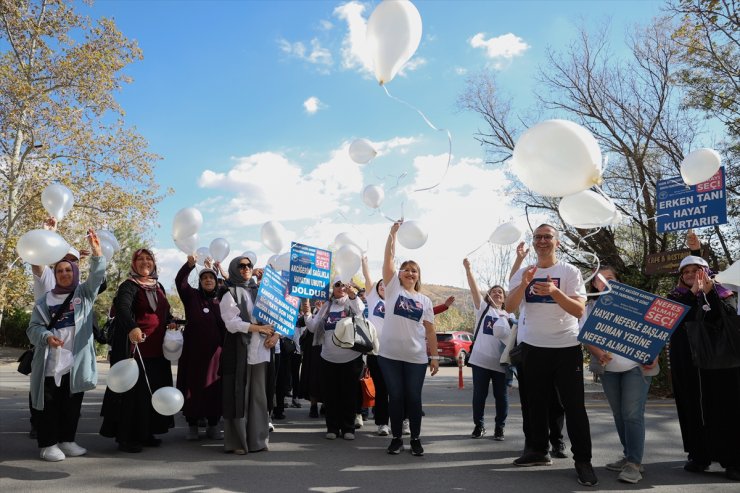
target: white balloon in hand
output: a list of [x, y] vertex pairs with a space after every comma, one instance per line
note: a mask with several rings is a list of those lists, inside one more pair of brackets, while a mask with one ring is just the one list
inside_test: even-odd
[[404, 221], [399, 228], [397, 236], [400, 244], [406, 248], [411, 249], [418, 249], [426, 243], [428, 235], [420, 224], [420, 223], [414, 220]]
[[74, 199], [70, 190], [65, 186], [57, 183], [46, 186], [41, 195], [42, 205], [49, 214], [55, 218], [58, 222], [62, 220], [66, 213], [70, 211], [74, 203]]
[[617, 211], [614, 203], [602, 195], [590, 190], [585, 190], [578, 193], [571, 195], [562, 198], [559, 205], [559, 213], [565, 223], [580, 229], [587, 229], [607, 226], [612, 224], [617, 217]]
[[198, 209], [190, 207], [179, 210], [176, 214], [173, 221], [173, 237], [176, 239], [182, 239], [196, 234], [199, 230], [203, 222], [203, 218], [202, 215]]
[[682, 180], [688, 185], [695, 185], [708, 180], [719, 170], [721, 163], [721, 158], [718, 152], [709, 148], [702, 148], [694, 151], [684, 158], [680, 165]]
[[70, 249], [70, 245], [60, 235], [55, 232], [42, 229], [38, 229], [29, 231], [23, 235], [19, 239], [16, 245], [16, 250], [21, 258], [26, 262], [32, 265], [46, 265], [55, 263], [64, 257]]
[[199, 238], [198, 234], [196, 233], [189, 236], [184, 237], [180, 238], [174, 237], [173, 240], [175, 244], [181, 251], [187, 255], [195, 254]]
[[155, 411], [164, 416], [170, 416], [175, 414], [181, 410], [184, 404], [184, 398], [181, 392], [177, 388], [170, 386], [162, 387], [155, 391], [152, 396], [152, 406], [154, 407]]
[[341, 275], [347, 283], [351, 277], [355, 275], [360, 268], [362, 255], [360, 250], [356, 246], [349, 244], [344, 244], [333, 254], [333, 259], [341, 274]]
[[133, 388], [137, 381], [139, 376], [139, 368], [137, 363], [133, 358], [129, 358], [120, 361], [111, 366], [107, 378], [107, 387], [112, 391], [118, 393], [123, 393]]
[[210, 244], [209, 248], [210, 252], [210, 256], [217, 262], [222, 262], [228, 255], [230, 251], [230, 246], [227, 240], [223, 238], [215, 238]]
[[195, 255], [197, 265], [204, 266], [206, 259], [211, 256], [209, 247], [204, 246], [199, 248], [195, 251]]

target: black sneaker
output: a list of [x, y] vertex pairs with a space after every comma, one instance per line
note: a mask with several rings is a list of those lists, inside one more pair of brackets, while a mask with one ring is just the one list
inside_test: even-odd
[[693, 459], [689, 459], [683, 467], [685, 471], [695, 473], [700, 473], [705, 472], [709, 468], [709, 464], [702, 463], [697, 461]]
[[479, 439], [486, 435], [486, 428], [481, 425], [476, 425], [471, 435], [471, 438], [475, 439]]
[[514, 460], [513, 464], [520, 467], [545, 466], [552, 465], [552, 461], [549, 455], [547, 454], [544, 455], [533, 452], [525, 452], [522, 456]]
[[579, 484], [586, 486], [594, 486], [598, 485], [598, 480], [596, 476], [593, 468], [590, 462], [575, 462], [575, 468], [578, 476], [578, 480]]
[[551, 447], [551, 451], [550, 453], [551, 457], [561, 459], [567, 458], [568, 456], [565, 452], [565, 444], [562, 443]]
[[138, 453], [142, 452], [142, 447], [140, 443], [134, 442], [122, 442], [118, 444], [118, 450], [128, 453]]
[[315, 405], [311, 405], [309, 413], [309, 417], [312, 418], [318, 418], [319, 416], [318, 407]]
[[283, 411], [274, 410], [272, 414], [272, 418], [275, 420], [282, 420], [286, 418], [286, 416]]
[[404, 450], [403, 440], [400, 438], [393, 438], [387, 450], [388, 454], [396, 455], [400, 454], [400, 452]]
[[495, 429], [493, 439], [497, 441], [503, 441], [505, 440], [504, 435], [504, 430], [502, 427], [497, 426]]
[[420, 439], [416, 438], [418, 439], [411, 439], [410, 441], [411, 451], [412, 455], [417, 456], [423, 456], [424, 454], [424, 450], [421, 444], [421, 443]]

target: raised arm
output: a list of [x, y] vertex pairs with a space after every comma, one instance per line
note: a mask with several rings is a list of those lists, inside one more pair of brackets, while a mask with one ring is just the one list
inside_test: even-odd
[[383, 268], [383, 280], [385, 285], [388, 286], [391, 282], [395, 273], [394, 258], [395, 260], [395, 250], [396, 236], [402, 222], [403, 221], [396, 221], [391, 228], [387, 240], [385, 250]]
[[468, 259], [466, 258], [462, 261], [465, 269], [467, 280], [470, 290], [475, 309], [477, 310], [480, 309], [482, 298], [476, 281], [472, 273], [471, 265]]
[[181, 299], [185, 302], [184, 299], [188, 292], [193, 289], [188, 280], [190, 273], [194, 268], [196, 264], [196, 258], [192, 255], [188, 255], [186, 263], [179, 270], [175, 278], [175, 282], [176, 288]]
[[524, 260], [527, 256], [529, 252], [529, 248], [526, 248], [525, 242], [520, 242], [516, 249], [516, 258], [509, 275], [509, 280], [511, 280], [515, 273], [520, 269], [522, 264]]
[[373, 282], [370, 274], [367, 257], [366, 255], [362, 255], [362, 271], [364, 278], [365, 285], [365, 289], [368, 293], [373, 287]]

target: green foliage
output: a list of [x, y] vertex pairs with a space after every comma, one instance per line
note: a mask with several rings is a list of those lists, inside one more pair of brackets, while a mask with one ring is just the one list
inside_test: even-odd
[[24, 309], [16, 308], [12, 308], [3, 319], [0, 325], [0, 345], [23, 348], [30, 347], [30, 343], [26, 334], [30, 321], [30, 312]]
[[471, 332], [474, 330], [474, 313], [471, 311], [460, 311], [456, 306], [451, 306], [449, 309], [435, 317], [435, 328], [438, 332], [456, 330], [461, 330]]

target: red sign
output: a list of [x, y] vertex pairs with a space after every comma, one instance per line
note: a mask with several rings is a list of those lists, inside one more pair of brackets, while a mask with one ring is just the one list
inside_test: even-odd
[[646, 321], [665, 328], [665, 329], [672, 330], [684, 312], [685, 308], [681, 305], [667, 300], [658, 298], [651, 305], [648, 309], [644, 318]]

